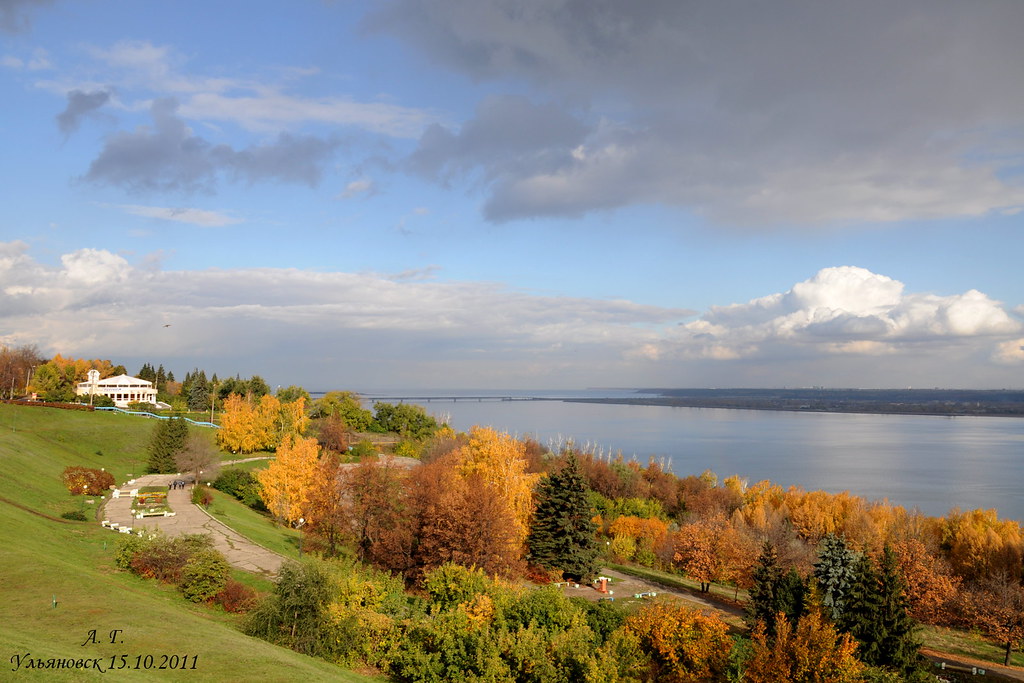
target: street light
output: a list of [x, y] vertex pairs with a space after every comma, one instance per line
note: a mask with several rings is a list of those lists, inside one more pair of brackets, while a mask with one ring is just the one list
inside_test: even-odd
[[303, 556], [303, 534], [301, 528], [305, 522], [304, 518], [300, 517], [297, 527], [300, 531], [299, 544], [299, 550], [300, 560]]

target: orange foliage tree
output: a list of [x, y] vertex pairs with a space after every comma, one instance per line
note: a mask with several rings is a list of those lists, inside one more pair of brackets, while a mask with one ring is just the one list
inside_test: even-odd
[[674, 565], [699, 582], [702, 592], [709, 592], [711, 582], [731, 582], [746, 585], [758, 552], [756, 543], [736, 529], [732, 523], [720, 516], [681, 526], [672, 539]]
[[857, 644], [848, 633], [839, 634], [833, 625], [823, 619], [819, 610], [813, 610], [800, 619], [795, 630], [781, 612], [776, 618], [774, 639], [769, 639], [763, 622], [758, 622], [752, 633], [753, 653], [746, 663], [744, 680], [753, 683], [844, 683], [862, 680], [860, 675], [864, 667], [855, 657]]
[[277, 451], [276, 457], [266, 469], [259, 472], [257, 478], [261, 488], [261, 497], [270, 512], [278, 519], [294, 524], [307, 513], [309, 497], [317, 470], [319, 447], [315, 439], [289, 436], [282, 442]]
[[681, 683], [702, 681], [723, 680], [733, 642], [728, 634], [728, 626], [715, 614], [706, 615], [676, 603], [659, 602], [645, 607], [627, 619], [623, 627], [626, 632], [638, 638], [642, 650], [649, 654], [651, 662], [650, 680], [677, 681]]

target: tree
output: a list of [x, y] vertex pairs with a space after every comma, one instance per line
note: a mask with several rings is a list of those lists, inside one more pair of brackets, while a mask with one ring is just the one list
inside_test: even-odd
[[185, 446], [189, 434], [188, 423], [183, 419], [175, 417], [165, 421], [159, 421], [154, 427], [148, 448], [148, 460], [147, 471], [154, 473], [168, 473], [177, 472], [176, 456]]
[[341, 541], [346, 535], [349, 522], [349, 507], [344, 495], [342, 469], [338, 458], [328, 451], [322, 454], [317, 463], [316, 471], [308, 494], [306, 523], [302, 531], [322, 540], [326, 544], [325, 555], [330, 556], [336, 555]]
[[806, 586], [797, 572], [792, 568], [787, 572], [782, 571], [774, 545], [766, 541], [762, 547], [762, 552], [753, 573], [753, 584], [749, 592], [748, 612], [751, 623], [755, 625], [759, 622], [763, 622], [769, 635], [774, 636], [774, 628], [777, 614], [783, 613], [790, 622], [796, 622], [805, 611]]
[[909, 614], [902, 580], [899, 573], [897, 559], [891, 548], [885, 546], [880, 567], [866, 554], [861, 556], [855, 566], [855, 575], [839, 625], [841, 629], [850, 633], [859, 642], [859, 657], [865, 663], [877, 666], [890, 667], [905, 673], [915, 669], [919, 645], [914, 638], [915, 625]]
[[752, 683], [849, 683], [862, 680], [860, 676], [864, 666], [855, 658], [857, 643], [846, 632], [840, 635], [816, 608], [800, 619], [795, 629], [782, 613], [776, 616], [774, 627], [775, 638], [769, 638], [764, 622], [758, 622], [752, 633], [753, 653], [747, 661], [743, 680]]
[[854, 565], [857, 559], [857, 554], [849, 548], [843, 538], [830, 533], [825, 536], [819, 545], [818, 561], [815, 565], [814, 573], [821, 596], [821, 603], [830, 619], [836, 622], [841, 620], [847, 596], [854, 580]]
[[674, 564], [700, 583], [701, 592], [709, 592], [711, 582], [735, 581], [739, 583], [744, 582], [743, 577], [748, 575], [753, 553], [748, 549], [749, 543], [729, 521], [720, 515], [681, 526], [673, 537], [672, 557]]
[[363, 408], [359, 396], [353, 392], [343, 391], [327, 392], [323, 397], [313, 402], [311, 410], [311, 416], [317, 418], [334, 416], [339, 418], [346, 424], [348, 428], [356, 432], [365, 432], [369, 430], [375, 421], [372, 412]]
[[592, 519], [594, 514], [589, 502], [589, 489], [580, 470], [579, 463], [574, 454], [569, 454], [561, 467], [542, 478], [537, 487], [537, 502], [527, 541], [531, 561], [548, 569], [562, 570], [563, 574], [578, 580], [587, 580], [597, 572], [596, 559], [599, 551], [595, 534], [596, 526]]
[[432, 417], [420, 406], [409, 404], [402, 404], [396, 405], [377, 401], [374, 405], [376, 423], [386, 432], [398, 433], [404, 437], [418, 440], [427, 438], [437, 431], [438, 427], [436, 420]]
[[183, 448], [175, 455], [175, 462], [179, 472], [191, 472], [196, 485], [200, 485], [200, 474], [207, 481], [211, 481], [216, 478], [219, 468], [219, 454], [210, 441], [208, 435], [193, 430], [188, 436]]
[[309, 495], [315, 475], [319, 449], [315, 439], [298, 437], [287, 437], [277, 450], [276, 458], [266, 469], [259, 472], [257, 477], [261, 487], [261, 496], [269, 511], [278, 519], [294, 524], [306, 514]]
[[247, 384], [247, 396], [252, 400], [258, 400], [265, 396], [270, 394], [270, 388], [262, 377], [254, 374], [249, 380]]
[[0, 393], [6, 394], [9, 399], [21, 396], [26, 388], [32, 369], [42, 363], [42, 359], [35, 345], [26, 345], [15, 347], [0, 345]]
[[[272, 395], [264, 395], [256, 406], [237, 394], [230, 394], [225, 401], [220, 430], [217, 436], [218, 442], [224, 449], [239, 453], [249, 453], [261, 450], [271, 450], [277, 447], [285, 435], [298, 435], [299, 431], [290, 428], [284, 434], [280, 401]], [[303, 418], [293, 418], [290, 424], [304, 427]], [[290, 410], [295, 410], [295, 404], [291, 404]]]
[[292, 385], [285, 388], [279, 388], [276, 393], [276, 397], [283, 403], [289, 403], [294, 402], [300, 398], [307, 402], [310, 400], [310, 396], [308, 392], [300, 386]]
[[1017, 579], [1007, 574], [990, 578], [962, 593], [961, 598], [962, 604], [961, 609], [966, 617], [967, 624], [973, 628], [978, 628], [986, 638], [1004, 647], [1004, 665], [1008, 665], [1012, 649], [1024, 645], [1024, 588]]
[[333, 592], [327, 569], [322, 563], [312, 560], [301, 563], [287, 563], [282, 567], [272, 595], [265, 599], [249, 614], [244, 629], [246, 633], [312, 656], [328, 656], [336, 647], [334, 642], [336, 634], [329, 609]]
[[324, 419], [320, 424], [317, 437], [322, 449], [340, 454], [347, 452], [350, 442], [349, 430], [342, 419], [336, 415], [332, 415]]
[[210, 386], [208, 382], [204, 371], [198, 371], [198, 373], [193, 375], [192, 380], [189, 384], [186, 396], [189, 410], [196, 411], [205, 411], [210, 409]]
[[676, 603], [656, 603], [645, 607], [625, 620], [624, 630], [638, 638], [642, 649], [650, 655], [650, 676], [645, 680], [691, 682], [723, 680], [732, 644], [727, 625], [715, 614], [706, 615]]
[[356, 545], [360, 558], [377, 566], [402, 573], [411, 567], [412, 541], [412, 526], [405, 494], [405, 470], [368, 461], [351, 468], [343, 479], [343, 492], [348, 503], [347, 512], [350, 533]]

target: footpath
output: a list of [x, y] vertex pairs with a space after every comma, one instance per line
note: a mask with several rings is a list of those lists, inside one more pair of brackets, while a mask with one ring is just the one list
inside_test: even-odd
[[254, 543], [214, 518], [201, 507], [191, 502], [192, 484], [168, 490], [168, 505], [176, 515], [169, 517], [149, 517], [141, 519], [134, 518], [131, 511], [132, 499], [129, 491], [146, 486], [169, 486], [172, 482], [183, 479], [179, 474], [153, 474], [143, 476], [121, 486], [119, 496], [108, 500], [104, 509], [103, 518], [122, 527], [140, 528], [160, 531], [171, 537], [189, 534], [210, 534], [214, 548], [223, 554], [230, 564], [244, 570], [268, 576], [276, 576], [285, 560], [282, 556]]

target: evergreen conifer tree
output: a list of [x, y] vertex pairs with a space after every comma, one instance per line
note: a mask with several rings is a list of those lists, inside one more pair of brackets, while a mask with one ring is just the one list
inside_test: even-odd
[[192, 380], [185, 395], [189, 409], [196, 411], [204, 411], [210, 409], [210, 389], [204, 371], [197, 371], [193, 373]]
[[909, 614], [903, 581], [898, 571], [895, 553], [887, 546], [884, 550], [881, 565], [877, 566], [865, 553], [855, 564], [855, 577], [839, 626], [853, 636], [859, 643], [858, 658], [870, 665], [892, 668], [906, 674], [915, 669], [919, 644], [914, 637], [915, 623]]
[[777, 613], [783, 613], [791, 624], [795, 624], [804, 613], [807, 590], [806, 583], [795, 569], [784, 572], [779, 564], [778, 555], [775, 546], [766, 540], [753, 575], [753, 585], [749, 592], [748, 619], [752, 625], [756, 625], [758, 621], [762, 621], [768, 634], [774, 636]]
[[152, 473], [172, 473], [178, 471], [175, 459], [178, 453], [184, 449], [188, 434], [188, 427], [186, 421], [177, 417], [172, 419], [158, 422], [154, 429], [148, 448], [148, 461], [147, 470]]
[[596, 560], [598, 552], [595, 524], [592, 520], [593, 513], [588, 496], [589, 488], [580, 470], [578, 460], [574, 454], [570, 454], [561, 468], [549, 474], [540, 481], [537, 490], [537, 503], [527, 540], [531, 561], [547, 569], [562, 570], [563, 575], [585, 581], [597, 572]]
[[857, 560], [857, 554], [849, 548], [843, 538], [830, 533], [823, 538], [819, 546], [819, 558], [815, 566], [814, 573], [821, 595], [821, 603], [826, 615], [834, 622], [839, 623], [846, 603], [846, 599], [854, 580], [854, 566]]

